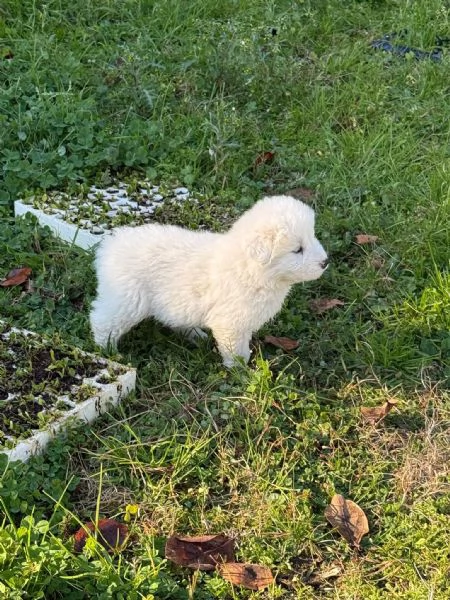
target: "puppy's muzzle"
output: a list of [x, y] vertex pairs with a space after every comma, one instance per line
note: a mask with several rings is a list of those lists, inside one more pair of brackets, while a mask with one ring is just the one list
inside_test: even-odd
[[320, 263], [321, 268], [324, 270], [328, 267], [329, 263], [330, 262], [328, 258], [326, 259]]

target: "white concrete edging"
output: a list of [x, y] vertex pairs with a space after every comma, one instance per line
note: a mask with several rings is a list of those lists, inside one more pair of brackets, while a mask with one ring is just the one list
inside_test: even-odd
[[[55, 402], [61, 402], [73, 407], [45, 425], [44, 429], [34, 430], [30, 437], [20, 440], [12, 448], [0, 448], [0, 453], [6, 454], [10, 461], [18, 461], [26, 462], [31, 456], [41, 453], [53, 438], [70, 423], [78, 421], [87, 423], [91, 423], [102, 414], [106, 412], [109, 407], [115, 406], [135, 389], [136, 379], [136, 370], [132, 368], [90, 353], [80, 351], [82, 355], [92, 360], [101, 360], [103, 364], [99, 365], [98, 373], [94, 376], [84, 378], [79, 385], [91, 385], [98, 388], [98, 392], [89, 398], [78, 403], [73, 402], [68, 395], [58, 397]], [[116, 375], [114, 381], [107, 383], [101, 383], [95, 378], [108, 372], [108, 367], [125, 370], [124, 373]], [[36, 333], [16, 328], [10, 328], [14, 331], [36, 336]]]
[[48, 214], [25, 203], [20, 200], [15, 200], [14, 205], [15, 217], [30, 213], [35, 215], [42, 226], [49, 226], [53, 231], [55, 235], [65, 241], [87, 250], [97, 245], [105, 235], [109, 235], [108, 231], [100, 235], [96, 235], [87, 230], [77, 226], [53, 215]]

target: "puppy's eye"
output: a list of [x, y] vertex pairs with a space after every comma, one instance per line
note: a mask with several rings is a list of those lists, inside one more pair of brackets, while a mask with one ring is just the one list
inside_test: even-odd
[[302, 246], [301, 246], [296, 250], [295, 249], [294, 253], [303, 253], [303, 249], [304, 250]]

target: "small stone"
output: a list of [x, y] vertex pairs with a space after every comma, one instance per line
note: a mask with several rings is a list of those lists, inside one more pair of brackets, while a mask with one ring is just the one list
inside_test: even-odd
[[156, 208], [152, 205], [153, 206], [140, 207], [140, 214], [143, 215], [149, 215], [154, 213], [155, 209]]
[[122, 182], [120, 183], [119, 183], [118, 187], [123, 190], [124, 189], [128, 188], [129, 186], [129, 185], [123, 182]]
[[106, 215], [109, 218], [114, 218], [117, 214], [118, 211], [116, 210], [111, 210], [107, 212]]
[[151, 190], [152, 194], [153, 192], [154, 194], [159, 192], [159, 186], [153, 186]]
[[185, 195], [185, 194], [189, 195], [189, 191], [187, 188], [183, 187], [179, 187], [174, 190], [176, 195]]
[[110, 194], [117, 194], [119, 193], [119, 189], [112, 187], [106, 189], [106, 192]]
[[94, 234], [103, 234], [104, 232], [103, 228], [99, 226], [93, 226], [90, 231]]
[[164, 199], [163, 195], [157, 194], [153, 196], [152, 199], [155, 202], [162, 202]]
[[189, 193], [185, 194], [177, 194], [176, 199], [176, 201], [184, 201], [188, 199], [189, 199]]
[[137, 203], [129, 200], [128, 198], [121, 198], [119, 199], [114, 201], [110, 201], [109, 204], [111, 208], [115, 208], [125, 206], [132, 206], [134, 203], [137, 207]]

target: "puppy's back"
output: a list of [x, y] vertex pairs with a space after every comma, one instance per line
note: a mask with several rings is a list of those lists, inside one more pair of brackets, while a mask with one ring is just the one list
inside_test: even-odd
[[104, 239], [97, 250], [96, 263], [98, 278], [100, 284], [102, 279], [123, 278], [129, 284], [138, 284], [143, 281], [148, 281], [150, 273], [153, 280], [175, 279], [184, 273], [198, 269], [199, 262], [204, 267], [209, 255], [208, 249], [214, 242], [217, 235], [210, 232], [197, 232], [170, 225], [149, 224], [144, 226], [119, 228], [111, 235]]

